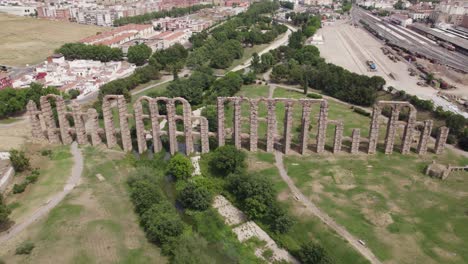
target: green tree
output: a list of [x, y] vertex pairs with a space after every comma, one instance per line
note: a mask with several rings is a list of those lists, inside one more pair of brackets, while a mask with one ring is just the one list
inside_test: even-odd
[[226, 145], [216, 149], [212, 154], [212, 158], [210, 162], [210, 167], [221, 175], [226, 176], [232, 173], [237, 173], [243, 171], [246, 166], [245, 162], [246, 154], [232, 145]]
[[457, 135], [462, 134], [466, 125], [467, 121], [464, 116], [463, 116], [459, 114], [455, 114], [448, 116], [445, 121], [446, 125], [450, 130], [451, 134]]
[[217, 107], [214, 105], [208, 105], [204, 107], [201, 113], [201, 115], [207, 118], [209, 131], [212, 132], [217, 132], [218, 127], [217, 112]]
[[202, 211], [208, 209], [211, 203], [212, 197], [211, 193], [205, 188], [201, 186], [197, 186], [193, 183], [189, 183], [180, 193], [178, 199], [182, 205], [186, 208], [194, 210]]
[[0, 192], [0, 227], [5, 224], [9, 221], [9, 218], [8, 218], [11, 212], [11, 211], [8, 207], [4, 202], [2, 194]]
[[141, 220], [144, 228], [146, 232], [148, 238], [151, 242], [159, 244], [164, 244], [172, 241], [182, 234], [184, 227], [184, 225], [182, 221], [171, 204], [165, 201], [154, 205], [142, 215]]
[[155, 183], [148, 180], [137, 180], [135, 181], [129, 181], [130, 191], [130, 196], [135, 207], [136, 212], [140, 215], [146, 211], [154, 204], [158, 203], [163, 197], [161, 192], [159, 188]]
[[139, 66], [144, 64], [148, 59], [151, 56], [152, 52], [151, 48], [146, 45], [147, 44], [141, 43], [143, 44], [140, 44], [129, 47], [127, 55], [128, 59], [129, 62], [135, 64]]
[[21, 172], [30, 169], [30, 162], [29, 157], [28, 159], [23, 151], [13, 150], [11, 150], [10, 153], [10, 160], [12, 164], [12, 165], [16, 172]]
[[317, 244], [310, 242], [309, 243], [302, 245], [298, 253], [298, 257], [300, 262], [306, 264], [330, 264], [334, 263], [334, 262], [325, 250], [324, 248]]
[[196, 233], [191, 235], [187, 234], [182, 235], [179, 240], [175, 243], [173, 248], [172, 255], [174, 256], [171, 263], [176, 264], [187, 264], [210, 263], [216, 263], [216, 261], [208, 254], [209, 250], [207, 241], [202, 237]]
[[192, 174], [194, 169], [190, 159], [185, 156], [181, 154], [178, 153], [173, 156], [169, 162], [168, 167], [168, 172], [169, 174], [174, 176], [177, 180], [183, 180], [189, 178]]
[[71, 99], [73, 99], [77, 98], [80, 94], [80, 92], [76, 89], [71, 89], [67, 91], [69, 92], [68, 93]]

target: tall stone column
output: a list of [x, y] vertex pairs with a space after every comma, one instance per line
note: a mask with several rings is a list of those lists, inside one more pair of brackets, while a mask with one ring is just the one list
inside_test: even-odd
[[167, 99], [166, 102], [167, 115], [168, 131], [169, 141], [170, 151], [171, 155], [174, 155], [177, 151], [178, 148], [177, 143], [176, 131], [175, 108], [175, 104], [173, 100], [174, 99]]
[[260, 102], [256, 99], [250, 99], [249, 104], [250, 102], [250, 141], [249, 139], [250, 147], [250, 151], [257, 151], [258, 145], [258, 102]]
[[310, 120], [311, 106], [312, 102], [310, 101], [302, 101], [302, 107], [301, 128], [301, 134], [300, 151], [302, 155], [306, 154], [307, 148], [308, 148], [309, 132]]
[[76, 136], [77, 143], [81, 145], [89, 143], [88, 142], [88, 140], [87, 140], [85, 127], [82, 116], [80, 106], [78, 103], [74, 102], [72, 104], [72, 111]]
[[395, 105], [392, 109], [391, 116], [387, 124], [387, 128], [385, 142], [385, 154], [392, 154], [394, 145], [395, 137], [397, 130], [397, 122], [399, 117], [400, 109], [398, 105]]
[[152, 136], [153, 138], [153, 148], [155, 153], [159, 153], [162, 149], [161, 132], [159, 121], [159, 119], [158, 98], [152, 99], [149, 102], [150, 113], [151, 117]]
[[104, 122], [104, 126], [106, 138], [107, 146], [109, 148], [113, 148], [117, 143], [116, 137], [115, 134], [115, 129], [114, 122], [111, 109], [111, 104], [110, 100], [113, 99], [113, 96], [106, 95], [108, 96], [104, 96], [103, 100], [102, 109]]
[[87, 114], [88, 118], [90, 121], [90, 127], [91, 143], [93, 146], [97, 146], [101, 144], [102, 142], [101, 138], [99, 134], [100, 127], [99, 126], [99, 122], [98, 115], [97, 111], [93, 108], [89, 108]]
[[377, 104], [373, 106], [372, 117], [369, 132], [369, 137], [368, 154], [375, 154], [377, 149], [379, 134], [379, 118], [381, 114], [382, 110], [380, 106]]
[[234, 111], [233, 116], [234, 114], [233, 125], [233, 132], [234, 144], [236, 148], [240, 149], [241, 147], [241, 102], [242, 98], [236, 98], [233, 100], [234, 104]]
[[200, 130], [201, 148], [201, 152], [204, 153], [208, 153], [209, 151], [209, 130], [208, 121], [205, 116], [200, 116]]
[[417, 153], [420, 155], [425, 155], [427, 152], [427, 145], [429, 141], [431, 134], [433, 125], [433, 121], [431, 120], [427, 120], [425, 121], [424, 122], [424, 127], [422, 132], [421, 132], [419, 141], [417, 149]]
[[140, 154], [144, 153], [147, 149], [146, 139], [145, 134], [145, 130], [143, 116], [143, 108], [141, 100], [140, 99], [135, 102], [133, 106], [135, 117], [135, 121], [137, 138], [138, 150]]
[[435, 148], [435, 153], [437, 154], [441, 154], [443, 151], [445, 147], [449, 132], [449, 128], [444, 126], [439, 128], [439, 132], [436, 139]]
[[417, 110], [412, 107], [410, 107], [410, 111], [408, 121], [405, 127], [403, 137], [403, 141], [401, 147], [401, 153], [404, 154], [409, 154], [411, 150], [411, 146], [413, 141], [415, 126], [416, 128], [416, 122], [417, 122], [416, 118], [416, 114]]
[[360, 139], [360, 129], [353, 129], [352, 134], [351, 155], [352, 154], [357, 154], [359, 153]]
[[185, 145], [186, 155], [190, 155], [193, 151], [193, 146], [192, 125], [192, 112], [190, 104], [183, 98], [175, 98], [175, 102], [178, 101], [182, 103], [183, 107], [183, 115], [184, 129]]
[[336, 122], [334, 140], [333, 153], [339, 153], [341, 150], [342, 146], [342, 142], [344, 126], [343, 121], [338, 121]]
[[30, 100], [27, 105], [27, 113], [30, 121], [31, 127], [32, 137], [38, 139], [45, 139], [45, 137], [43, 133], [39, 117], [37, 116], [40, 114], [34, 101]]
[[118, 95], [117, 100], [118, 108], [120, 123], [120, 130], [122, 141], [123, 148], [125, 152], [128, 152], [132, 150], [132, 143], [128, 119], [129, 114], [128, 114], [126, 101], [123, 95]]
[[326, 139], [327, 120], [328, 118], [328, 102], [325, 100], [323, 100], [320, 107], [320, 110], [318, 122], [318, 131], [316, 140], [317, 142], [317, 153], [323, 153], [325, 145]]
[[72, 139], [70, 135], [69, 130], [70, 127], [68, 121], [66, 117], [66, 107], [63, 98], [59, 96], [56, 96], [56, 108], [58, 116], [59, 126], [61, 137], [63, 144], [70, 144], [72, 143]]
[[283, 148], [284, 154], [288, 154], [290, 150], [291, 140], [292, 136], [293, 108], [293, 100], [289, 100], [285, 102], [285, 113], [284, 126], [284, 130], [283, 137], [284, 135]]
[[42, 115], [44, 119], [47, 129], [47, 134], [49, 142], [53, 144], [59, 144], [60, 142], [59, 137], [57, 133], [57, 128], [53, 115], [52, 109], [49, 101], [48, 100], [48, 96], [42, 96], [41, 95], [40, 100]]
[[223, 97], [218, 97], [217, 100], [217, 104], [218, 124], [218, 146], [220, 147], [225, 145], [225, 119], [224, 106], [225, 98]]
[[267, 99], [267, 115], [268, 113], [267, 120], [267, 138], [266, 151], [269, 152], [273, 152], [274, 150], [274, 146], [276, 134], [276, 100], [274, 99]]

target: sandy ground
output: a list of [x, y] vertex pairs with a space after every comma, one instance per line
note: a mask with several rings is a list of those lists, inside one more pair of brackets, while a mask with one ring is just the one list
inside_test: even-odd
[[31, 136], [30, 128], [28, 119], [23, 117], [25, 119], [9, 124], [0, 124], [0, 151], [8, 151], [12, 149], [19, 149]]
[[0, 36], [2, 41], [0, 43], [0, 64], [12, 66], [24, 66], [27, 64], [35, 64], [41, 62], [57, 48], [63, 44], [69, 42], [74, 42], [88, 36], [96, 34], [98, 32], [106, 31], [106, 28], [102, 27], [82, 25], [75, 23], [61, 22], [24, 17], [0, 14]]

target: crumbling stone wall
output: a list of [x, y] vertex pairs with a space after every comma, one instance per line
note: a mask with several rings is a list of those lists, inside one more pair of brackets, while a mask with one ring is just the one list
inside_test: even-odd
[[[387, 106], [391, 108], [391, 113], [387, 121], [384, 151], [387, 155], [393, 152], [399, 126], [404, 126], [400, 150], [402, 154], [410, 154], [417, 127], [422, 127], [416, 151], [420, 155], [427, 153], [433, 122], [429, 120], [422, 122], [416, 122], [416, 110], [409, 102], [381, 101], [374, 106], [370, 124], [369, 138], [362, 138], [360, 129], [353, 129], [352, 137], [343, 137], [345, 123], [341, 120], [328, 120], [328, 102], [324, 99], [259, 98], [253, 99], [241, 97], [217, 97], [218, 131], [214, 133], [208, 131], [208, 120], [201, 116], [193, 116], [190, 104], [183, 98], [152, 97], [142, 96], [133, 104], [134, 114], [128, 113], [124, 95], [105, 95], [102, 107], [104, 123], [104, 128], [100, 128], [97, 110], [91, 108], [84, 114], [77, 103], [73, 103], [69, 113], [62, 98], [56, 95], [48, 95], [40, 97], [41, 111], [31, 100], [27, 106], [28, 115], [31, 125], [33, 138], [47, 139], [52, 143], [70, 144], [74, 138], [81, 144], [100, 145], [105, 140], [108, 147], [112, 148], [118, 145], [117, 135], [120, 135], [123, 150], [128, 152], [133, 149], [129, 125], [129, 119], [135, 119], [137, 148], [139, 153], [147, 152], [147, 141], [151, 138], [154, 152], [162, 151], [162, 137], [167, 136], [171, 155], [178, 151], [177, 136], [184, 136], [187, 154], [194, 152], [194, 137], [199, 137], [201, 144], [201, 153], [209, 152], [209, 136], [217, 137], [219, 146], [224, 146], [227, 136], [231, 136], [234, 145], [238, 148], [242, 148], [242, 141], [249, 139], [249, 151], [257, 151], [259, 142], [258, 134], [259, 122], [266, 122], [267, 132], [265, 143], [267, 152], [272, 152], [277, 148], [285, 153], [290, 153], [293, 147], [301, 154], [306, 154], [310, 149], [309, 138], [311, 122], [316, 124], [315, 149], [316, 153], [324, 153], [328, 125], [335, 125], [332, 153], [339, 153], [343, 151], [343, 141], [351, 142], [349, 153], [358, 155], [361, 143], [368, 143], [367, 154], [374, 154], [378, 149], [382, 109]], [[297, 146], [293, 146], [293, 112], [296, 107], [301, 107], [300, 133]], [[442, 153], [448, 136], [449, 129], [441, 126], [434, 149], [435, 154]], [[243, 120], [241, 111], [243, 102], [249, 106], [249, 134], [241, 134]], [[283, 104], [285, 109], [282, 135], [277, 130], [277, 104]], [[233, 105], [233, 121], [226, 124], [225, 106], [230, 101]], [[115, 126], [112, 113], [113, 107], [117, 107], [120, 126], [118, 130]], [[409, 108], [409, 115], [406, 121], [399, 120], [399, 114], [403, 108]], [[57, 127], [49, 99], [55, 99], [58, 123]], [[265, 104], [267, 111], [267, 117], [259, 117], [259, 104]], [[320, 108], [317, 117], [311, 114], [313, 104], [319, 104]], [[182, 115], [176, 115], [176, 103], [182, 104]], [[177, 131], [176, 121], [183, 121], [183, 131]], [[161, 115], [158, 104], [165, 105], [166, 113]], [[71, 128], [67, 117], [73, 119], [75, 125]], [[41, 124], [42, 119], [46, 125], [44, 129]], [[227, 124], [232, 124], [232, 128], [225, 128]], [[144, 110], [145, 104], [149, 110]], [[151, 124], [145, 128], [145, 123]]]

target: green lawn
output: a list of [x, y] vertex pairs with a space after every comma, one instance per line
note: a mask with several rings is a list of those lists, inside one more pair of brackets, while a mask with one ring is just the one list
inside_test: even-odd
[[[166, 263], [166, 258], [161, 256], [159, 248], [147, 241], [143, 232], [140, 227], [128, 194], [126, 180], [131, 168], [126, 162], [123, 154], [112, 151], [103, 151], [90, 147], [84, 148], [85, 166], [84, 174], [80, 185], [72, 191], [70, 195], [48, 214], [46, 218], [37, 222], [27, 229], [22, 239], [32, 241], [35, 245], [32, 257], [24, 256], [14, 256], [14, 251], [7, 251], [8, 247], [14, 249], [15, 244], [6, 246], [5, 251], [0, 248], [0, 256], [7, 263], [129, 263]], [[105, 180], [101, 182], [95, 175], [101, 173]]]
[[14, 118], [7, 117], [9, 118], [1, 119], [0, 120], [0, 124], [11, 124], [20, 120], [22, 119]]

